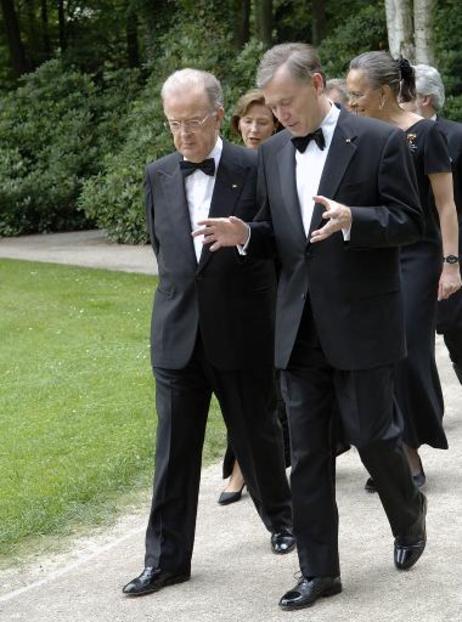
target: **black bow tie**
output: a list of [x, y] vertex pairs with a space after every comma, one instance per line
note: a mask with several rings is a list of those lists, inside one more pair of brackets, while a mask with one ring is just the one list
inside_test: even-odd
[[184, 177], [189, 176], [197, 170], [201, 170], [208, 175], [213, 176], [215, 172], [215, 161], [213, 158], [209, 158], [201, 162], [193, 162], [186, 160], [180, 161], [180, 168], [182, 172]]
[[294, 137], [291, 139], [295, 147], [300, 153], [304, 153], [310, 141], [314, 140], [320, 150], [323, 150], [325, 147], [325, 140], [323, 132], [321, 128], [318, 128], [315, 132], [307, 134], [306, 136], [300, 137]]

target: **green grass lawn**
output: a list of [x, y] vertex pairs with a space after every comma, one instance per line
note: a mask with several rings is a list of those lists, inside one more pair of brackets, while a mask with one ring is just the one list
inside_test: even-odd
[[[33, 545], [39, 537], [69, 534], [76, 525], [95, 525], [116, 515], [126, 494], [151, 486], [155, 428], [154, 391], [149, 354], [150, 313], [156, 278], [148, 276], [0, 259], [0, 474], [0, 558], [20, 554], [29, 543]], [[219, 458], [224, 447], [225, 433], [218, 407], [214, 404], [210, 415], [204, 458], [206, 464]]]

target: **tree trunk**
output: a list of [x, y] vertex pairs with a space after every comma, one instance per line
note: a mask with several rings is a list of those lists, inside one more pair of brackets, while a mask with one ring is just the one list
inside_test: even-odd
[[272, 0], [256, 0], [256, 7], [258, 15], [258, 37], [267, 47], [271, 46], [272, 40]]
[[434, 5], [434, 0], [414, 0], [414, 18], [415, 40], [415, 59], [416, 63], [433, 64], [434, 60], [433, 52], [431, 42], [432, 13]]
[[49, 33], [48, 7], [47, 0], [41, 0], [41, 13], [42, 35], [43, 48], [46, 58], [48, 58], [51, 56], [51, 45]]
[[415, 61], [415, 50], [413, 42], [413, 29], [411, 0], [385, 0], [386, 17], [388, 34], [389, 48], [392, 56], [396, 58], [401, 54], [411, 62]]
[[[25, 10], [25, 17], [27, 38], [26, 39], [26, 46], [29, 63], [33, 69], [43, 62], [43, 57], [42, 40], [36, 15], [36, 5], [35, 0], [24, 0]], [[24, 27], [23, 29], [23, 35], [24, 33]]]
[[140, 63], [138, 35], [138, 19], [137, 15], [133, 10], [129, 10], [127, 14], [126, 27], [127, 53], [129, 67], [133, 68], [135, 67], [139, 67]]
[[235, 0], [234, 3], [235, 20], [234, 25], [234, 43], [237, 50], [242, 49], [249, 39], [250, 33], [250, 0]]
[[6, 29], [6, 35], [11, 61], [11, 65], [16, 78], [27, 72], [28, 66], [24, 47], [22, 41], [16, 12], [14, 2], [14, 0], [0, 0], [0, 4]]
[[60, 42], [61, 53], [64, 53], [67, 48], [66, 26], [64, 4], [64, 0], [57, 0], [58, 15], [59, 29], [59, 44]]
[[313, 45], [318, 46], [321, 42], [325, 34], [326, 28], [326, 23], [325, 0], [312, 0], [312, 41]]

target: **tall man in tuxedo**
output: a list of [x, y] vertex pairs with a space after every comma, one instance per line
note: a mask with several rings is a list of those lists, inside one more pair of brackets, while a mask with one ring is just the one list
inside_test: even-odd
[[286, 611], [313, 605], [317, 598], [341, 592], [338, 550], [338, 517], [335, 499], [335, 452], [330, 445], [333, 404], [336, 398], [347, 440], [358, 448], [363, 463], [377, 482], [377, 488], [395, 538], [394, 559], [397, 569], [407, 569], [416, 562], [425, 548], [425, 498], [414, 486], [402, 446], [400, 420], [393, 398], [393, 366], [405, 353], [399, 268], [399, 246], [417, 240], [422, 232], [422, 216], [416, 190], [414, 171], [402, 132], [380, 122], [355, 116], [331, 104], [324, 92], [324, 77], [314, 48], [304, 44], [281, 44], [267, 51], [260, 64], [257, 80], [267, 102], [286, 129], [260, 147], [259, 176], [260, 216], [249, 226], [237, 218], [206, 219], [198, 230], [212, 251], [234, 244], [241, 244], [249, 256], [265, 256], [276, 253], [281, 265], [276, 312], [276, 366], [282, 369], [283, 393], [288, 411], [292, 456], [292, 489], [294, 513], [294, 529], [302, 575], [297, 585], [282, 597], [279, 604]]
[[211, 73], [185, 68], [171, 75], [163, 85], [162, 96], [165, 115], [177, 151], [148, 165], [146, 180], [146, 203], [148, 227], [160, 270], [152, 317], [152, 362], [155, 379], [158, 422], [154, 491], [146, 538], [145, 568], [141, 575], [125, 586], [123, 591], [132, 596], [154, 592], [165, 586], [189, 579], [194, 537], [204, 435], [211, 394], [215, 392], [227, 425], [231, 444], [241, 467], [250, 494], [265, 525], [271, 533], [271, 548], [276, 553], [286, 553], [294, 548], [290, 494], [284, 466], [282, 436], [273, 405], [274, 299], [275, 281], [273, 261], [240, 257], [237, 249], [228, 249], [216, 256], [204, 247], [199, 238], [194, 241], [191, 234], [198, 220], [207, 216], [237, 216], [249, 221], [256, 214], [256, 156], [254, 152], [227, 143], [218, 136], [224, 113], [222, 89], [219, 82]]
[[[460, 261], [462, 254], [462, 124], [443, 118], [439, 114], [444, 105], [445, 97], [445, 89], [439, 72], [433, 67], [423, 64], [419, 64], [414, 67], [416, 80], [416, 99], [405, 107], [412, 106], [417, 113], [426, 118], [434, 119], [442, 133], [446, 137], [451, 158], [454, 186], [454, 194], [459, 220], [459, 258], [453, 257], [451, 261]], [[450, 355], [453, 366], [459, 380], [462, 385], [462, 290], [447, 299], [438, 303], [438, 316], [437, 331], [442, 334]]]

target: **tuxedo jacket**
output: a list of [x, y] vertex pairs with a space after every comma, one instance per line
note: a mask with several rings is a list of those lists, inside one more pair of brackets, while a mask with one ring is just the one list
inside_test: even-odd
[[[214, 254], [205, 246], [198, 263], [195, 254], [183, 176], [179, 166], [182, 156], [175, 152], [148, 165], [145, 184], [147, 223], [159, 270], [159, 281], [154, 300], [151, 329], [151, 352], [153, 366], [171, 369], [183, 369], [190, 359], [199, 333], [208, 360], [219, 369], [230, 370], [271, 366], [274, 358], [274, 314], [275, 274], [273, 261], [241, 257], [235, 248], [222, 249]], [[256, 194], [257, 159], [256, 152], [224, 142], [209, 213], [210, 217], [222, 217], [234, 215], [248, 221], [253, 219], [257, 213]]]
[[[255, 222], [251, 224], [250, 255], [267, 256], [274, 250], [281, 265], [277, 298], [276, 323], [276, 368], [287, 368], [294, 345], [307, 297], [310, 301], [313, 316], [321, 346], [331, 366], [344, 370], [365, 369], [392, 363], [405, 355], [405, 344], [400, 279], [399, 246], [417, 241], [423, 234], [423, 218], [418, 196], [414, 168], [403, 132], [387, 124], [357, 116], [342, 110], [339, 117], [322, 175], [318, 193], [350, 207], [353, 217], [350, 242], [345, 242], [341, 231], [316, 244], [311, 244], [304, 233], [295, 177], [295, 150], [287, 131], [280, 132], [260, 147], [258, 193], [261, 209]], [[315, 205], [310, 231], [323, 225], [321, 205]]]

